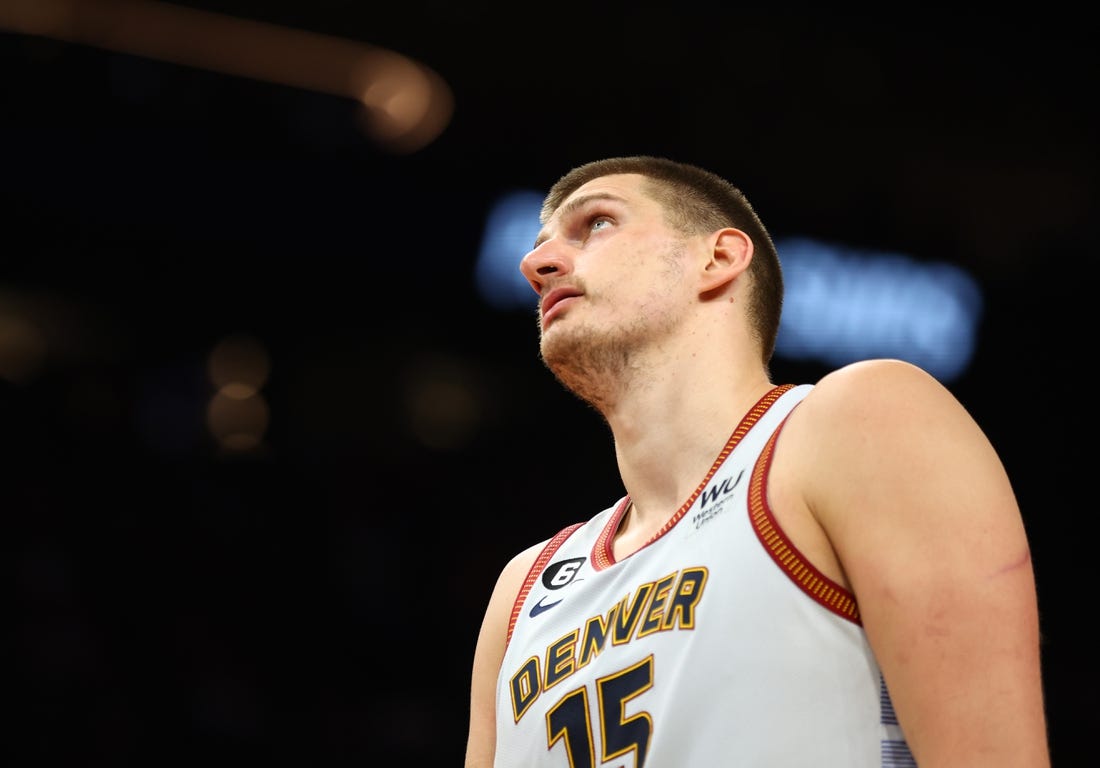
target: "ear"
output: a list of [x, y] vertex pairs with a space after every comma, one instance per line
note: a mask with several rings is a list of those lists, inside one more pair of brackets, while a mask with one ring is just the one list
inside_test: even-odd
[[712, 233], [709, 240], [710, 248], [710, 258], [705, 264], [699, 292], [705, 293], [712, 292], [725, 286], [743, 273], [749, 266], [753, 253], [753, 243], [748, 235], [739, 229], [728, 227]]

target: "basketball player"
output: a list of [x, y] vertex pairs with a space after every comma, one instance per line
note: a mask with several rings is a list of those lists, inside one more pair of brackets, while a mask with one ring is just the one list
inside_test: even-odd
[[[643, 768], [943, 766], [1045, 768], [1049, 763], [1040, 666], [1037, 598], [1028, 540], [1010, 481], [992, 445], [961, 404], [934, 377], [906, 362], [882, 359], [849, 364], [811, 384], [773, 384], [769, 369], [780, 318], [782, 279], [775, 246], [742, 192], [704, 169], [660, 158], [627, 157], [592, 162], [571, 170], [552, 187], [542, 209], [542, 230], [520, 268], [539, 296], [541, 359], [563, 385], [602, 414], [610, 428], [625, 495], [516, 556], [504, 568], [487, 605], [473, 662], [466, 768]], [[532, 474], [548, 484], [566, 482], [548, 455]]]

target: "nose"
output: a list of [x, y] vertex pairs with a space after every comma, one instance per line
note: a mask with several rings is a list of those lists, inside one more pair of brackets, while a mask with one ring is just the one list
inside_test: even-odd
[[541, 295], [543, 289], [550, 275], [560, 275], [566, 273], [570, 270], [570, 263], [564, 249], [553, 238], [543, 242], [525, 255], [520, 264], [520, 270], [535, 292]]

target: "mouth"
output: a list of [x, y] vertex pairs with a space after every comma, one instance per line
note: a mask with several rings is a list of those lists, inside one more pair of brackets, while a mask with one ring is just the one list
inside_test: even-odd
[[544, 297], [541, 303], [541, 316], [543, 327], [564, 311], [566, 306], [571, 303], [570, 299], [583, 295], [580, 290], [568, 287], [561, 287], [553, 290]]

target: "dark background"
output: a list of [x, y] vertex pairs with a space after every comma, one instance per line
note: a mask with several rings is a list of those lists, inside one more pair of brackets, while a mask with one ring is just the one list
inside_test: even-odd
[[[840, 13], [624, 6], [497, 8], [488, 4], [204, 1], [187, 4], [383, 46], [431, 66], [454, 91], [454, 117], [439, 138], [416, 153], [389, 152], [362, 133], [355, 104], [341, 98], [42, 37], [0, 32], [0, 250], [0, 308], [22, 307], [41, 323], [48, 351], [33, 379], [0, 382], [0, 497], [14, 572], [11, 743], [23, 764], [202, 764], [243, 759], [269, 765], [460, 765], [464, 754], [469, 668], [482, 611], [498, 570], [513, 553], [621, 496], [607, 430], [540, 367], [533, 315], [487, 309], [471, 277], [487, 210], [499, 194], [517, 188], [545, 189], [570, 166], [605, 155], [645, 152], [701, 163], [745, 188], [775, 236], [805, 235], [962, 265], [982, 284], [987, 303], [972, 367], [949, 385], [987, 431], [1013, 479], [1030, 535], [1039, 588], [1052, 751], [1057, 766], [1084, 765], [1098, 719], [1091, 579], [1083, 534], [1093, 510], [1076, 489], [1093, 436], [1085, 397], [1094, 324], [1084, 309], [1097, 251], [1097, 53], [1086, 23], [1044, 6], [1018, 18], [908, 8], [882, 17]], [[203, 425], [212, 388], [204, 366], [215, 343], [232, 333], [251, 333], [271, 354], [264, 394], [272, 416], [261, 450], [235, 454], [219, 449]], [[777, 358], [775, 381], [814, 381], [826, 369]]]

